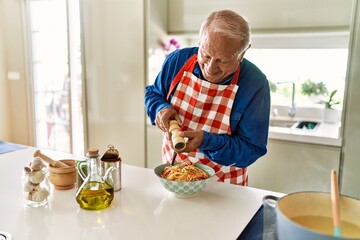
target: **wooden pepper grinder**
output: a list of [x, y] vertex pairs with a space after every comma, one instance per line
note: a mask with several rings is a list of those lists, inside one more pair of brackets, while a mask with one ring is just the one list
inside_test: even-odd
[[182, 151], [186, 146], [185, 140], [183, 137], [179, 136], [180, 128], [177, 121], [175, 120], [171, 120], [169, 124], [170, 124], [169, 131], [172, 135], [171, 140], [175, 149], [175, 151]]

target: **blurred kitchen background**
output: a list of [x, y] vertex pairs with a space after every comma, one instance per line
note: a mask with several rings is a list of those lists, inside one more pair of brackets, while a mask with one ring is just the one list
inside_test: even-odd
[[[252, 46], [245, 56], [259, 66], [267, 76], [272, 88], [272, 119], [289, 118], [288, 109], [292, 107], [296, 110], [295, 116], [299, 119], [314, 119], [320, 122], [319, 128], [312, 131], [294, 131], [274, 125], [270, 130], [269, 137], [268, 154], [250, 166], [250, 186], [282, 192], [309, 190], [329, 191], [331, 169], [335, 168], [340, 174], [341, 193], [360, 198], [360, 149], [358, 145], [360, 134], [360, 109], [357, 104], [360, 100], [360, 5], [359, 0], [226, 0], [0, 0], [0, 140], [70, 153], [80, 157], [84, 155], [88, 147], [97, 147], [103, 152], [110, 143], [119, 149], [123, 163], [152, 168], [161, 162], [161, 135], [159, 130], [150, 125], [146, 117], [143, 101], [145, 86], [153, 82], [167, 54], [178, 48], [197, 45], [200, 24], [209, 12], [219, 9], [231, 9], [248, 18], [252, 28]], [[327, 100], [336, 89], [334, 110], [337, 116], [331, 121], [324, 120], [325, 106], [321, 101]]]

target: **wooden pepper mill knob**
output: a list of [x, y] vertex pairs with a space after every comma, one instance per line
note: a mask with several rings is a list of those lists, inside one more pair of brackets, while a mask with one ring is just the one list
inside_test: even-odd
[[180, 128], [177, 121], [175, 120], [171, 120], [169, 124], [170, 124], [169, 129], [169, 131], [172, 135], [171, 140], [176, 151], [182, 151], [186, 146], [185, 140], [183, 137], [179, 136]]

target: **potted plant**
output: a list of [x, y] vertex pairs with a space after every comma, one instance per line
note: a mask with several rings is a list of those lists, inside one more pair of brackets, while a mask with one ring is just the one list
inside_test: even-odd
[[306, 80], [306, 81], [302, 83], [301, 88], [301, 92], [303, 95], [312, 96], [318, 96], [327, 94], [328, 91], [327, 90], [326, 85], [322, 82], [315, 82], [309, 79]]
[[332, 109], [334, 105], [336, 105], [340, 103], [340, 100], [335, 100], [333, 99], [335, 94], [337, 93], [337, 90], [333, 90], [330, 94], [327, 100], [321, 100], [320, 103], [323, 103], [327, 109]]
[[324, 112], [324, 122], [335, 123], [337, 122], [338, 118], [338, 111], [332, 107], [335, 105], [340, 104], [340, 100], [335, 100], [334, 97], [337, 92], [337, 90], [333, 90], [330, 94], [326, 100], [321, 100], [320, 103], [324, 104], [325, 107]]

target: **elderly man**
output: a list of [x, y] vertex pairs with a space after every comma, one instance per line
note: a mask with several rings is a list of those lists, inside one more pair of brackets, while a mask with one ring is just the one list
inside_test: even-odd
[[167, 57], [153, 85], [146, 86], [145, 101], [146, 111], [152, 123], [156, 125], [164, 133], [162, 154], [164, 162], [171, 162], [174, 151], [169, 137], [169, 120], [176, 120], [181, 127], [180, 135], [187, 140], [185, 149], [177, 153], [177, 162], [188, 159], [195, 163], [199, 162], [210, 166], [215, 170], [218, 181], [241, 185], [248, 185], [247, 167], [268, 151], [266, 147], [268, 135], [270, 104], [270, 96], [269, 85], [265, 75], [252, 63], [244, 58], [244, 54], [250, 47], [250, 28], [248, 22], [235, 12], [228, 10], [223, 10], [211, 13], [202, 24], [199, 33], [200, 40], [198, 47], [186, 48], [176, 50]]

